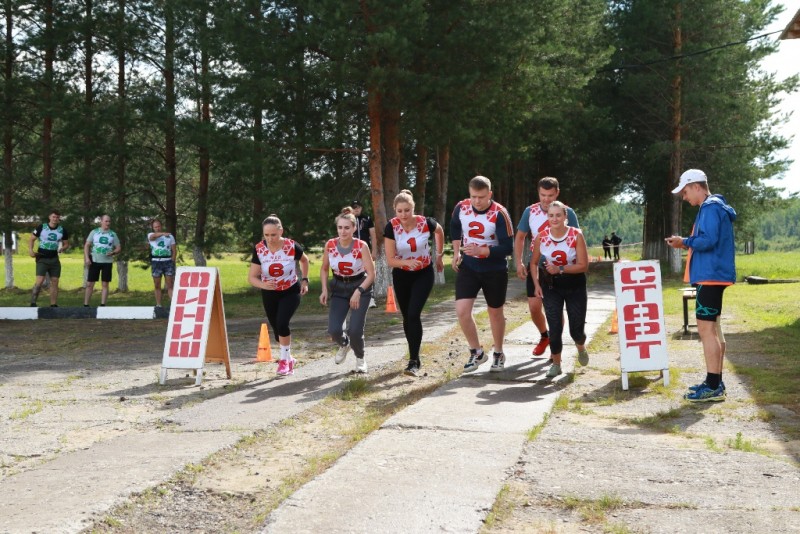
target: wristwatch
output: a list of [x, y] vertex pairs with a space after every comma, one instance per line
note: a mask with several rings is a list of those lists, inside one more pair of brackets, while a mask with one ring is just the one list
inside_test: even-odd
[[363, 294], [367, 291], [366, 290], [365, 288], [361, 286], [357, 286], [356, 290], [357, 289], [361, 294]]
[[560, 266], [559, 267], [559, 273], [562, 274], [565, 272], [565, 269], [563, 265], [562, 265]]
[[302, 279], [301, 277], [301, 281], [303, 281], [307, 283], [309, 282], [309, 279], [307, 277], [303, 277]]

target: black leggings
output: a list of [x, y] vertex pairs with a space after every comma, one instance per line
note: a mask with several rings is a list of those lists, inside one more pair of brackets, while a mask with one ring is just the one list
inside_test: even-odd
[[543, 301], [549, 332], [551, 354], [561, 354], [563, 347], [562, 337], [563, 329], [563, 311], [565, 304], [569, 325], [570, 335], [576, 344], [582, 345], [586, 342], [585, 325], [588, 298], [585, 275], [570, 276], [569, 286], [563, 287], [551, 287], [545, 283], [541, 284], [543, 295]]
[[392, 269], [393, 286], [403, 319], [403, 326], [409, 349], [410, 360], [419, 361], [419, 355], [423, 332], [421, 317], [422, 310], [429, 296], [434, 284], [434, 273], [432, 265], [418, 271], [406, 271], [399, 269]]
[[283, 291], [265, 290], [261, 290], [262, 301], [264, 309], [275, 339], [277, 341], [279, 336], [286, 337], [291, 335], [289, 324], [292, 317], [299, 306], [301, 299], [299, 282], [288, 289]]

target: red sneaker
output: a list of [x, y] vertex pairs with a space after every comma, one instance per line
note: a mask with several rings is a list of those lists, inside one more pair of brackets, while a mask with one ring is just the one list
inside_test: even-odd
[[549, 337], [542, 337], [538, 343], [534, 348], [532, 352], [533, 356], [539, 356], [543, 355], [546, 349], [549, 345]]

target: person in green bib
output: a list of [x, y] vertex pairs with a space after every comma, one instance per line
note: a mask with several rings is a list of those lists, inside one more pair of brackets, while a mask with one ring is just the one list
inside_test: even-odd
[[[30, 307], [37, 307], [37, 300], [46, 276], [50, 274], [50, 307], [57, 307], [58, 287], [61, 270], [61, 264], [59, 258], [59, 253], [65, 251], [69, 246], [69, 232], [60, 225], [61, 215], [57, 210], [52, 210], [48, 217], [48, 222], [42, 224], [32, 231], [29, 243], [29, 255], [36, 259], [36, 276], [31, 298]], [[34, 242], [39, 239], [38, 249], [34, 253]]]
[[91, 231], [84, 245], [84, 254], [85, 264], [88, 268], [88, 274], [84, 300], [84, 307], [88, 307], [92, 295], [95, 282], [102, 278], [101, 306], [105, 306], [107, 302], [109, 287], [112, 277], [112, 268], [115, 256], [119, 254], [121, 250], [120, 240], [115, 232], [110, 229], [111, 217], [106, 214], [101, 217], [100, 227]]
[[162, 223], [156, 219], [151, 222], [152, 232], [148, 233], [147, 238], [149, 244], [152, 274], [154, 285], [155, 298], [157, 307], [162, 307], [162, 290], [161, 277], [165, 278], [165, 283], [169, 298], [172, 299], [172, 295], [176, 268], [176, 241], [174, 237], [171, 233], [162, 231]]

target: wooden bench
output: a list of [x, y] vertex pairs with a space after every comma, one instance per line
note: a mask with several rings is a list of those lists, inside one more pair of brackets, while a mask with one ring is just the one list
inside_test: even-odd
[[682, 288], [683, 314], [683, 327], [684, 335], [689, 334], [689, 328], [698, 326], [695, 324], [689, 325], [689, 310], [688, 305], [689, 301], [694, 301], [696, 298], [696, 289], [692, 287], [687, 288]]

